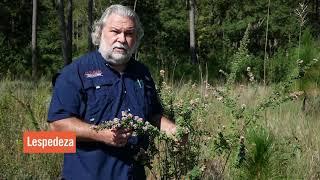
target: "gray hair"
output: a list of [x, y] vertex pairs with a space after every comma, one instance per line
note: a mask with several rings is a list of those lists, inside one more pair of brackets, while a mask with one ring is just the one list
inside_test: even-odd
[[108, 17], [112, 14], [115, 14], [127, 17], [133, 18], [134, 22], [135, 22], [137, 39], [135, 46], [135, 48], [137, 48], [144, 34], [144, 29], [143, 31], [142, 25], [137, 14], [131, 9], [128, 7], [121, 5], [117, 5], [119, 4], [115, 5], [112, 5], [107, 8], [104, 12], [99, 20], [95, 22], [92, 28], [93, 31], [92, 31], [91, 35], [92, 39], [92, 43], [97, 46], [101, 45], [100, 44], [102, 30], [105, 23], [107, 23], [107, 21]]

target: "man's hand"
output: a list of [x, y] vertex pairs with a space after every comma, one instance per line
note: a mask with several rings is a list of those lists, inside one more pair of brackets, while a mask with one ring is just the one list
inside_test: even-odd
[[179, 146], [183, 146], [187, 144], [188, 140], [188, 133], [184, 134], [180, 139], [176, 139], [177, 128], [175, 124], [172, 121], [165, 117], [160, 115], [153, 117], [160, 122], [160, 130], [165, 132], [167, 135], [168, 136], [172, 138]]
[[75, 132], [77, 137], [77, 141], [87, 142], [94, 141], [102, 142], [109, 145], [117, 147], [124, 147], [127, 143], [128, 139], [132, 134], [132, 130], [128, 129], [106, 129], [99, 131], [94, 130], [90, 124], [86, 123], [79, 119], [75, 118], [68, 118], [56, 121], [50, 123], [50, 129], [54, 131], [71, 131]]
[[123, 147], [127, 144], [129, 136], [130, 138], [132, 134], [132, 130], [128, 129], [124, 129], [120, 128], [122, 129], [105, 129], [98, 132], [101, 136], [101, 140], [106, 144], [117, 147]]
[[174, 136], [176, 133], [176, 127], [175, 123], [174, 123], [170, 120], [164, 116], [160, 115], [155, 115], [153, 118], [155, 122], [159, 122], [159, 126], [161, 131], [165, 132], [168, 136]]

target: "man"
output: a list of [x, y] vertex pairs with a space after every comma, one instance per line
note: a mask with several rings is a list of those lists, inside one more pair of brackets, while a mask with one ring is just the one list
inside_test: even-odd
[[59, 131], [72, 131], [76, 132], [77, 140], [77, 152], [74, 154], [64, 154], [63, 179], [77, 179], [94, 180], [105, 179], [109, 180], [116, 179], [145, 179], [144, 167], [134, 161], [135, 147], [140, 145], [143, 138], [135, 138], [131, 136], [132, 132], [127, 129], [112, 130], [106, 129], [97, 132], [91, 128], [104, 121], [111, 120], [116, 117], [120, 119], [122, 111], [128, 111], [159, 127], [168, 134], [175, 134], [175, 125], [162, 115], [162, 108], [158, 99], [153, 81], [147, 68], [143, 65], [135, 60], [131, 57], [137, 48], [143, 35], [143, 31], [138, 16], [130, 8], [120, 5], [111, 5], [104, 13], [99, 21], [95, 23], [92, 35], [94, 44], [99, 45], [99, 50], [94, 52], [88, 53], [64, 68], [56, 80], [48, 115], [48, 121], [52, 130]]

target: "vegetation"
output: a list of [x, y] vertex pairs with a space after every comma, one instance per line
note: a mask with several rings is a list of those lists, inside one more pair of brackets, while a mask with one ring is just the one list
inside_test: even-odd
[[[173, 138], [155, 135], [151, 140], [151, 159], [144, 159], [150, 179], [320, 179], [320, 136], [319, 131], [320, 85], [320, 23], [320, 2], [316, 0], [306, 2], [294, 1], [270, 1], [266, 0], [250, 1], [205, 0], [195, 1], [152, 0], [146, 1], [119, 1], [115, 0], [111, 3], [121, 3], [134, 7], [140, 17], [145, 29], [145, 35], [140, 49], [136, 57], [149, 66], [155, 78], [166, 116], [175, 121], [178, 126], [178, 135]], [[32, 61], [32, 48], [35, 43], [31, 43], [32, 9], [32, 1], [0, 1], [0, 60], [0, 149], [2, 153], [0, 160], [0, 179], [56, 179], [60, 177], [62, 154], [22, 154], [22, 133], [26, 130], [48, 130], [46, 119], [52, 89], [49, 80], [65, 64], [61, 49], [64, 40], [61, 36], [58, 1], [38, 0], [36, 61]], [[73, 3], [72, 20], [73, 24], [72, 41], [72, 52], [73, 60], [92, 48], [88, 42], [90, 18], [87, 17], [88, 1], [80, 0]], [[189, 19], [190, 3], [195, 7], [195, 43], [197, 62], [191, 59], [189, 43]], [[111, 1], [94, 0], [92, 12], [93, 19], [98, 18]], [[188, 134], [188, 142], [184, 144], [179, 143], [179, 139]], [[32, 79], [33, 67], [37, 67], [37, 78]], [[32, 62], [38, 62], [37, 66], [32, 66]], [[69, 13], [70, 8], [65, 6]]]
[[[297, 58], [307, 61], [303, 55], [303, 49], [319, 53], [319, 9], [320, 3], [316, 0], [307, 2], [301, 5], [302, 1], [275, 1], [270, 3], [270, 16], [267, 22], [268, 8], [268, 0], [261, 0], [253, 2], [245, 1], [233, 1], [219, 0], [213, 1], [204, 0], [195, 2], [195, 44], [199, 65], [204, 73], [207, 69], [211, 82], [224, 78], [219, 73], [220, 68], [229, 73], [234, 55], [239, 46], [248, 24], [252, 25], [249, 34], [248, 52], [250, 56], [247, 63], [252, 67], [256, 75], [256, 79], [260, 81], [263, 79], [263, 65], [265, 54], [267, 58], [266, 80], [268, 83], [279, 82], [290, 73], [283, 67], [293, 66]], [[92, 19], [98, 19], [106, 7], [112, 3], [120, 3], [134, 7], [141, 18], [145, 31], [145, 35], [140, 50], [137, 55], [138, 59], [148, 64], [154, 73], [162, 69], [166, 70], [173, 79], [193, 79], [199, 81], [202, 76], [195, 70], [200, 68], [191, 64], [189, 42], [189, 1], [153, 0], [145, 1], [121, 0], [107, 1], [95, 0], [93, 4]], [[61, 33], [60, 3], [65, 1], [54, 1], [44, 0], [38, 2], [37, 37], [37, 77], [43, 76], [50, 77], [64, 66], [64, 57], [61, 48], [65, 47], [67, 43], [72, 42], [72, 53], [73, 59], [87, 52], [90, 47], [88, 41], [89, 26], [91, 22], [88, 16], [88, 1], [80, 0], [72, 4], [72, 40], [63, 39]], [[0, 42], [0, 77], [4, 78], [7, 74], [19, 78], [29, 78], [32, 74], [31, 41], [32, 1], [2, 1], [1, 5]], [[70, 10], [68, 1], [64, 3], [66, 20]], [[266, 40], [266, 28], [268, 22], [268, 35]], [[282, 76], [277, 76], [280, 70]], [[68, 27], [69, 20], [65, 23]], [[308, 56], [314, 57], [312, 53]]]
[[[264, 88], [260, 86], [240, 85], [230, 91], [230, 97], [238, 97], [235, 105], [239, 106], [239, 110], [235, 106], [231, 108], [226, 103], [229, 97], [217, 95], [217, 89], [224, 88], [220, 86], [214, 87], [208, 84], [198, 85], [191, 83], [170, 86], [167, 84], [162, 90], [162, 94], [166, 94], [163, 99], [168, 115], [173, 114], [179, 125], [190, 127], [189, 138], [189, 144], [182, 147], [171, 141], [155, 141], [157, 147], [160, 151], [151, 162], [149, 178], [153, 179], [163, 177], [179, 179], [187, 176], [193, 179], [207, 179], [220, 178], [233, 179], [237, 178], [242, 179], [297, 178], [306, 179], [319, 178], [319, 134], [318, 130], [320, 126], [318, 121], [320, 100], [318, 95], [309, 102], [306, 112], [301, 110], [302, 98], [299, 98], [299, 94], [288, 94], [293, 98], [278, 105], [276, 103], [262, 113], [260, 118], [247, 124], [244, 123], [255, 108], [262, 107], [257, 104], [267, 104], [265, 100], [267, 96], [274, 98], [271, 87]], [[31, 82], [27, 82], [3, 80], [1, 83], [0, 116], [1, 149], [2, 153], [1, 164], [1, 179], [24, 178], [54, 179], [60, 176], [60, 172], [62, 160], [62, 155], [54, 154], [22, 154], [22, 133], [26, 130], [47, 130], [46, 116], [47, 108], [50, 98], [50, 87], [47, 81], [41, 80], [39, 84], [35, 85]], [[275, 99], [286, 97], [281, 95]], [[239, 113], [240, 109], [246, 109]]]

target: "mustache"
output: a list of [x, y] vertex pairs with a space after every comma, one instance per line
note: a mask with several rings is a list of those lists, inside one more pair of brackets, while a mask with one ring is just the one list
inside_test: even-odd
[[112, 49], [117, 48], [121, 48], [126, 50], [130, 50], [129, 49], [128, 45], [126, 45], [119, 43], [115, 43], [117, 44], [112, 45]]

